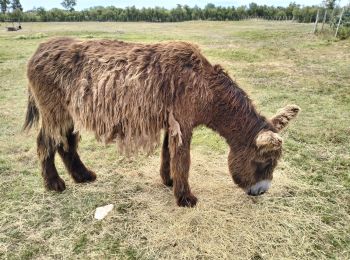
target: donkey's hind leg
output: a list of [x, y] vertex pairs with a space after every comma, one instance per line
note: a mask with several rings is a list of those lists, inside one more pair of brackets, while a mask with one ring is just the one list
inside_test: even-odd
[[39, 159], [41, 164], [42, 176], [43, 176], [45, 185], [48, 190], [52, 190], [56, 191], [61, 192], [65, 189], [65, 184], [63, 180], [59, 176], [56, 168], [54, 163], [54, 159], [56, 151], [56, 145], [53, 139], [49, 135], [45, 134], [44, 130], [41, 128], [37, 138], [37, 151]]
[[160, 174], [164, 185], [169, 186], [169, 187], [173, 186], [173, 181], [171, 177], [170, 170], [170, 161], [169, 142], [169, 135], [168, 130], [166, 130], [164, 136], [161, 155], [161, 163]]
[[72, 128], [67, 132], [66, 136], [68, 144], [67, 148], [62, 145], [57, 146], [58, 152], [62, 159], [67, 170], [73, 178], [75, 182], [79, 183], [95, 181], [96, 177], [95, 173], [86, 168], [82, 162], [77, 152], [77, 148], [78, 144], [80, 138], [79, 133], [74, 133]]

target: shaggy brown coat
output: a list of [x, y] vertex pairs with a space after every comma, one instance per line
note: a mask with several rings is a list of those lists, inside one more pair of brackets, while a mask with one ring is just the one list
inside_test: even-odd
[[206, 125], [224, 137], [230, 146], [229, 165], [230, 171], [236, 183], [246, 190], [260, 180], [272, 179], [272, 172], [281, 153], [281, 139], [276, 133], [284, 127], [298, 113], [299, 108], [294, 105], [287, 107], [272, 119], [268, 120], [259, 114], [246, 94], [223, 70], [219, 65], [212, 66], [196, 46], [185, 42], [173, 42], [154, 44], [139, 44], [108, 40], [81, 41], [70, 38], [56, 38], [41, 44], [28, 63], [29, 97], [27, 116], [24, 128], [28, 128], [41, 117], [41, 128], [38, 138], [38, 152], [42, 167], [42, 172], [47, 188], [62, 191], [65, 187], [63, 180], [58, 176], [53, 160], [56, 150], [60, 154], [68, 170], [77, 182], [92, 181], [96, 178], [95, 174], [86, 168], [80, 160], [76, 150], [79, 138], [78, 131], [84, 128], [94, 132], [97, 139], [108, 143], [116, 140], [122, 151], [128, 154], [142, 149], [150, 153], [159, 143], [161, 130], [166, 129], [162, 152], [161, 176], [165, 185], [174, 185], [174, 190], [179, 206], [194, 206], [197, 200], [190, 191], [188, 180], [188, 174], [190, 163], [190, 145], [193, 129], [199, 125]]

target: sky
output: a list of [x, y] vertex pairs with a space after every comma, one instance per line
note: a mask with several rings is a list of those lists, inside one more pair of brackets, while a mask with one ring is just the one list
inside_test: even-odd
[[[254, 0], [246, 1], [240, 0], [236, 1], [214, 0], [206, 0], [202, 1], [198, 0], [141, 0], [135, 1], [129, 0], [77, 0], [77, 5], [75, 8], [76, 10], [80, 10], [95, 6], [108, 6], [125, 7], [134, 5], [138, 8], [147, 7], [153, 7], [158, 6], [168, 8], [172, 8], [176, 6], [176, 4], [186, 4], [192, 7], [196, 5], [200, 7], [204, 7], [208, 3], [212, 3], [218, 6], [236, 6], [247, 5], [251, 2], [254, 2], [260, 5], [288, 6], [290, 2], [295, 2], [301, 5], [317, 5], [323, 2], [320, 0], [292, 0], [288, 1], [276, 0]], [[58, 8], [62, 8], [61, 4], [62, 0], [21, 0], [22, 5], [25, 11], [33, 9], [33, 7], [44, 7], [45, 9]], [[340, 0], [341, 4], [345, 4], [346, 0]]]

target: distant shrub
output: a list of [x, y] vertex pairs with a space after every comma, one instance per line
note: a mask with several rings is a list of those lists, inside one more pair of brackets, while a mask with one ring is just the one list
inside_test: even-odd
[[349, 38], [350, 36], [350, 27], [343, 27], [339, 28], [339, 29], [337, 37], [342, 40], [345, 39]]

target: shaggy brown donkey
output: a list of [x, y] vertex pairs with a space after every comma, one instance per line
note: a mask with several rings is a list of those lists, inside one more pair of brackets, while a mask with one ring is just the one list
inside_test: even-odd
[[190, 146], [193, 129], [199, 125], [204, 125], [216, 131], [225, 138], [230, 147], [230, 151], [228, 159], [229, 169], [234, 181], [249, 194], [254, 195], [262, 194], [269, 188], [272, 174], [282, 151], [282, 139], [278, 134], [299, 111], [299, 107], [294, 105], [287, 106], [271, 119], [267, 119], [259, 114], [247, 95], [223, 70], [219, 65], [212, 66], [200, 52], [197, 47], [185, 42], [173, 42], [154, 44], [139, 44], [108, 40], [82, 41], [69, 38], [56, 38], [41, 44], [28, 64], [29, 94], [28, 109], [24, 129], [28, 129], [41, 118], [41, 126], [37, 141], [38, 152], [46, 187], [50, 190], [61, 191], [65, 190], [65, 183], [58, 175], [54, 162], [56, 150], [61, 157], [68, 171], [76, 182], [95, 181], [96, 175], [84, 166], [77, 152], [79, 137], [79, 130], [83, 128], [93, 131], [98, 139], [107, 142], [116, 141], [122, 151], [128, 154], [139, 149], [151, 152], [159, 142], [161, 129], [165, 130], [162, 152], [161, 175], [164, 184], [173, 187], [178, 206], [194, 206], [198, 200], [191, 192], [188, 182], [188, 176], [190, 164]]

